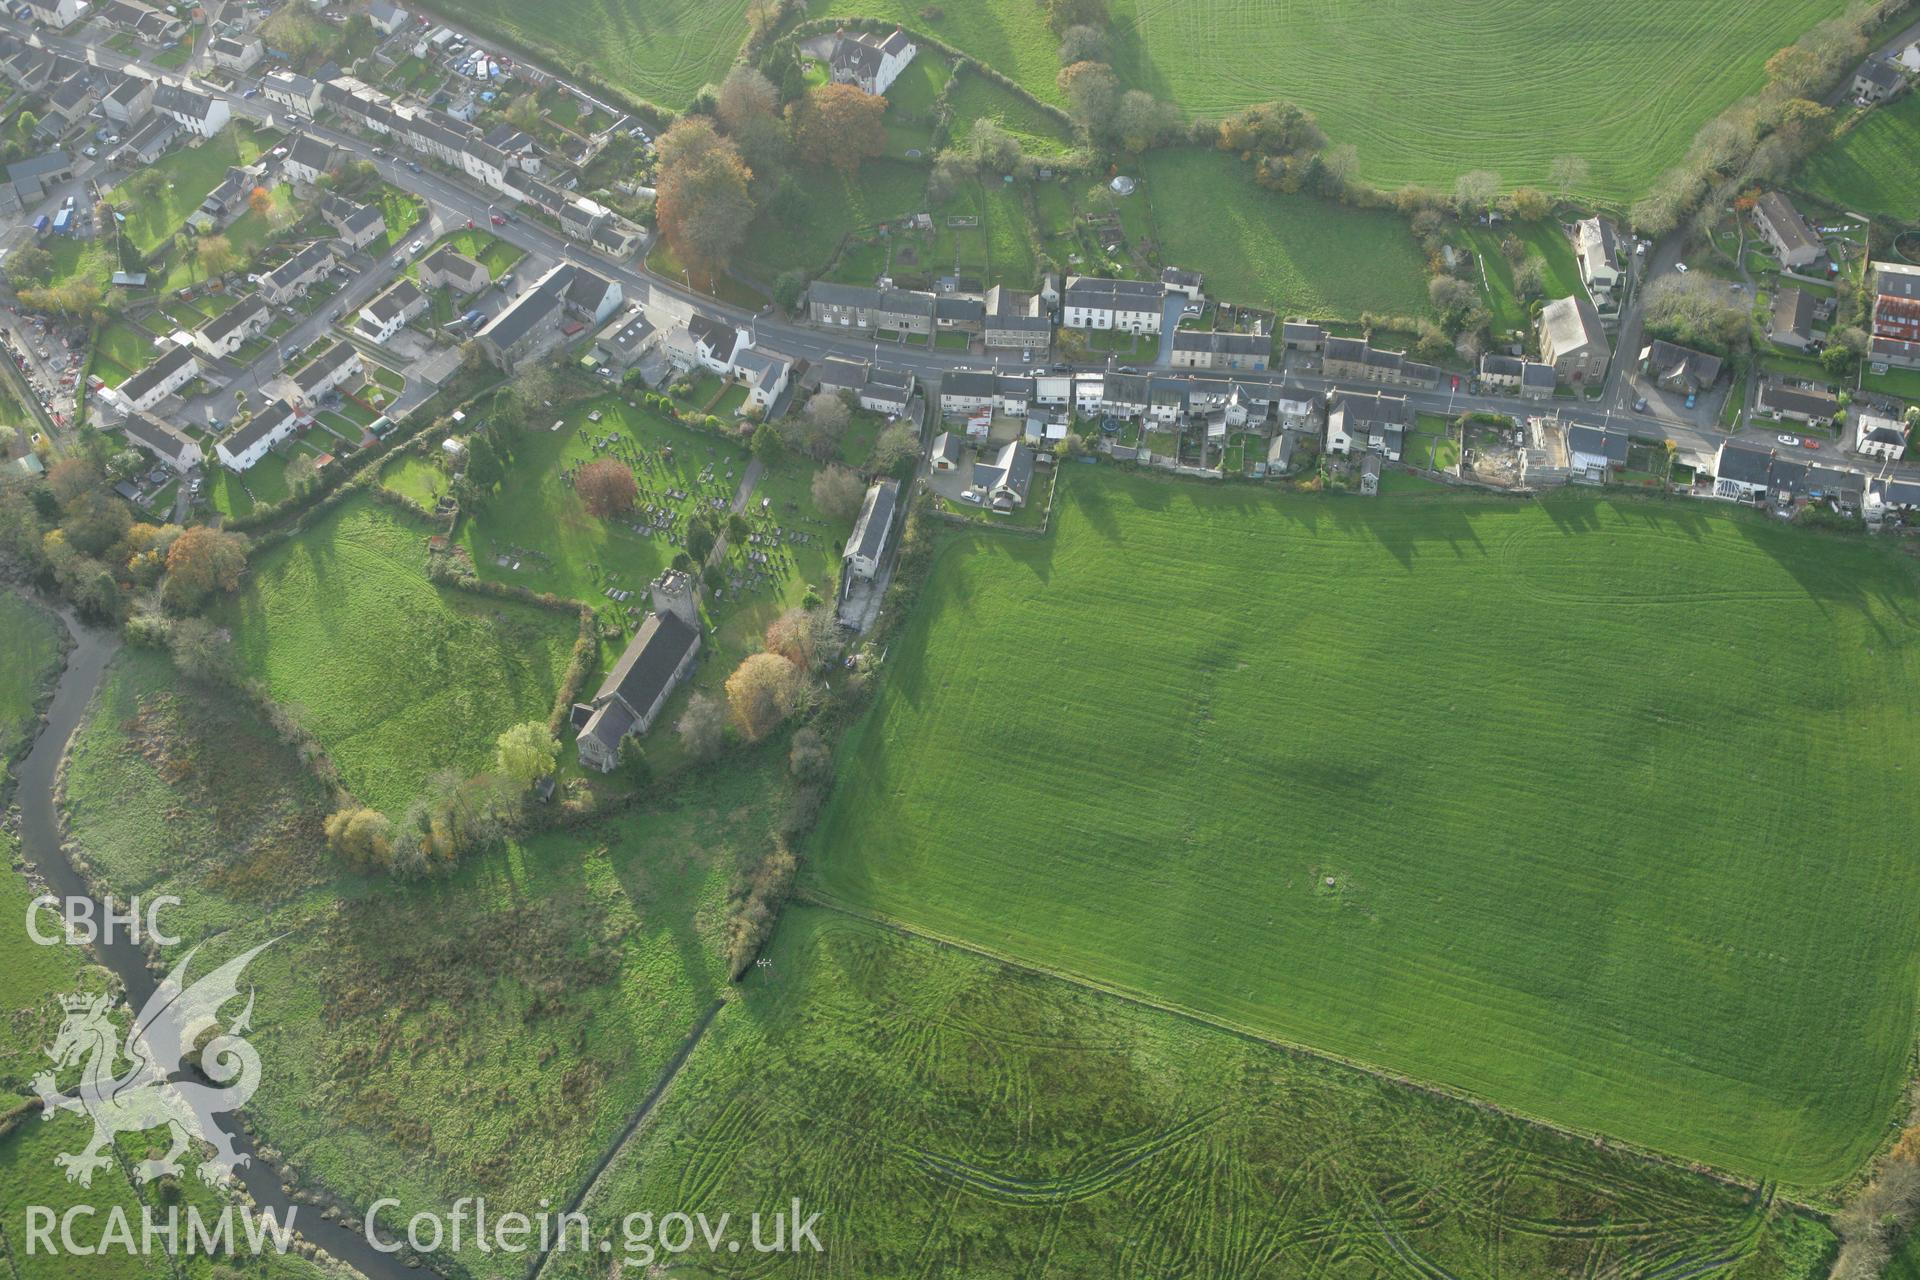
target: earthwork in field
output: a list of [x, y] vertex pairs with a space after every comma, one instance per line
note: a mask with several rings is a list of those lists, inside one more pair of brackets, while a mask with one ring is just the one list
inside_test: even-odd
[[1472, 1092], [1517, 1111], [1791, 1186], [1826, 1186], [1850, 1176], [1874, 1146], [1903, 1087], [1920, 965], [1920, 925], [1905, 908], [1920, 873], [1900, 851], [1920, 812], [1909, 778], [1920, 764], [1913, 569], [1880, 548], [1701, 509], [1569, 498], [1528, 506], [1411, 498], [1377, 505], [1188, 487], [1070, 468], [1051, 540], [957, 539], [941, 556], [874, 710], [851, 739], [840, 784], [815, 844], [811, 889], [827, 900], [1265, 1035]]

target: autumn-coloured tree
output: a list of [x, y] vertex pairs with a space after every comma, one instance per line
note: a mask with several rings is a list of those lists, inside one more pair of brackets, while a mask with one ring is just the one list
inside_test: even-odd
[[829, 656], [837, 639], [833, 617], [827, 608], [808, 609], [797, 606], [786, 611], [769, 624], [764, 637], [766, 649], [807, 670], [815, 669]]
[[343, 808], [328, 816], [324, 822], [324, 829], [330, 849], [352, 867], [362, 870], [382, 869], [387, 865], [391, 854], [392, 824], [382, 813], [369, 808]]
[[169, 612], [183, 614], [195, 612], [215, 590], [232, 592], [239, 586], [246, 567], [247, 541], [244, 535], [198, 526], [187, 530], [174, 540], [167, 554], [167, 576], [162, 588], [162, 602]]
[[692, 115], [677, 122], [660, 138], [655, 212], [660, 231], [683, 264], [708, 272], [723, 267], [743, 236], [755, 213], [749, 187], [751, 174], [735, 146], [716, 132], [711, 121]]
[[729, 706], [739, 727], [748, 741], [757, 741], [778, 726], [798, 705], [804, 682], [801, 670], [782, 656], [769, 653], [749, 655], [728, 678], [725, 686]]
[[849, 522], [857, 514], [867, 488], [858, 475], [846, 467], [834, 465], [820, 469], [810, 484], [811, 495], [817, 508], [832, 521]]
[[1068, 103], [1068, 110], [1075, 122], [1093, 136], [1104, 136], [1120, 97], [1120, 84], [1111, 67], [1098, 62], [1081, 62], [1064, 67], [1056, 80]]
[[203, 274], [209, 277], [219, 276], [235, 269], [240, 263], [240, 255], [226, 236], [203, 236], [195, 246], [196, 261]]
[[632, 508], [637, 498], [637, 485], [629, 466], [610, 458], [604, 458], [586, 464], [575, 475], [575, 487], [589, 513], [603, 518], [623, 514]]
[[887, 103], [884, 97], [869, 94], [850, 84], [831, 84], [813, 88], [795, 109], [794, 138], [802, 157], [810, 163], [830, 165], [843, 175], [852, 176], [864, 159], [884, 154], [886, 146], [884, 119]]
[[707, 694], [695, 692], [690, 698], [675, 727], [691, 759], [702, 761], [713, 758], [724, 745], [727, 725], [727, 709], [719, 700]]
[[751, 119], [775, 115], [779, 102], [778, 91], [769, 79], [756, 68], [742, 64], [731, 69], [717, 91], [715, 101], [715, 116], [730, 133], [736, 132]]

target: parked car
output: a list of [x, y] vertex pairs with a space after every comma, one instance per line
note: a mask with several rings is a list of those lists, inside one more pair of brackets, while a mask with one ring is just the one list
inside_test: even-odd
[[1675, 262], [1675, 268], [1676, 272], [1683, 274], [1687, 273], [1689, 269], [1686, 263], [1682, 262]]
[[497, 227], [505, 225], [506, 219], [498, 213], [490, 215], [490, 221], [493, 226]]
[[1795, 436], [1785, 434], [1781, 434], [1776, 437], [1777, 442], [1783, 445], [1792, 446], [1797, 446], [1800, 442], [1800, 438]]
[[408, 252], [413, 255], [417, 255], [423, 251], [425, 241], [421, 239], [417, 239], [408, 245]]
[[1691, 392], [1686, 396], [1685, 407], [1691, 409], [1695, 407], [1697, 399], [1696, 393]]
[[243, 91], [242, 97], [246, 99], [251, 99], [259, 97], [260, 91], [258, 87], [250, 87]]
[[1636, 398], [1632, 404], [1633, 411], [1639, 413], [1643, 413], [1647, 411], [1649, 407], [1648, 401], [1644, 398]]
[[1809, 437], [1802, 439], [1802, 443], [1806, 449], [1816, 451], [1821, 448], [1821, 443], [1816, 439]]
[[423, 172], [422, 166], [418, 162], [412, 161], [408, 161], [407, 168], [412, 172], [418, 174]]

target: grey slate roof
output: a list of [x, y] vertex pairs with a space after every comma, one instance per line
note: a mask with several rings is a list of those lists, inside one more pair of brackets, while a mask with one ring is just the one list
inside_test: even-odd
[[874, 484], [866, 494], [861, 511], [848, 542], [846, 554], [877, 561], [884, 547], [897, 504], [899, 484], [893, 479]]

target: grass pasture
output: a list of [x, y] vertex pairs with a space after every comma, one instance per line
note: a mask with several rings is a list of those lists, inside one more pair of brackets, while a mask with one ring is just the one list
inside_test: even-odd
[[1055, 117], [991, 80], [976, 74], [966, 74], [949, 91], [948, 101], [953, 113], [950, 133], [954, 139], [964, 139], [976, 121], [983, 118], [991, 118], [1020, 140], [1024, 153], [1037, 157], [1065, 155], [1075, 147], [1072, 130]]
[[233, 627], [242, 663], [321, 740], [356, 796], [377, 807], [405, 807], [426, 777], [442, 767], [473, 773], [489, 761], [496, 734], [516, 721], [547, 716], [577, 635], [575, 622], [557, 613], [438, 588], [424, 578], [426, 529], [368, 500], [357, 498], [341, 504], [299, 537], [256, 556], [243, 594], [219, 609], [220, 622]]
[[[38, 701], [58, 665], [62, 638], [58, 623], [37, 605], [12, 592], [0, 592], [0, 652], [6, 655], [5, 663], [0, 663], [0, 770], [4, 770], [17, 747], [23, 746], [33, 726]], [[0, 778], [0, 795], [5, 793], [4, 780]]]
[[1544, 297], [1548, 299], [1585, 294], [1570, 239], [1559, 224], [1550, 220], [1536, 223], [1518, 223], [1492, 228], [1468, 224], [1461, 228], [1470, 250], [1478, 256], [1483, 269], [1482, 292], [1498, 333], [1531, 329], [1530, 309], [1515, 292], [1514, 265], [1500, 248], [1509, 235], [1526, 245], [1529, 257], [1538, 256], [1545, 264], [1543, 269]]
[[1799, 187], [1816, 197], [1847, 210], [1906, 223], [1920, 222], [1920, 171], [1913, 159], [1920, 151], [1920, 96], [1909, 93], [1889, 104], [1874, 109], [1836, 143], [1820, 150], [1803, 165], [1798, 178]]
[[452, 0], [445, 7], [449, 19], [470, 18], [527, 46], [571, 56], [566, 64], [591, 70], [597, 77], [642, 98], [676, 110], [688, 105], [703, 85], [721, 81], [745, 38], [748, 0], [651, 0], [643, 6], [611, 0], [559, 0], [532, 8], [518, 0]]
[[[209, 937], [209, 956], [280, 937], [248, 970], [260, 996], [253, 1041], [266, 1065], [248, 1119], [301, 1172], [359, 1206], [393, 1194], [412, 1211], [476, 1193], [532, 1213], [542, 1197], [562, 1202], [621, 1129], [669, 1056], [726, 983], [719, 942], [727, 880], [738, 860], [759, 853], [781, 791], [775, 755], [748, 755], [676, 790], [672, 800], [591, 828], [546, 835], [471, 859], [446, 878], [413, 886], [345, 874], [327, 853], [318, 826], [326, 798], [294, 755], [249, 710], [178, 679], [165, 657], [132, 648], [119, 655], [75, 744], [66, 797], [76, 839], [114, 892], [174, 893], [184, 904], [173, 916], [186, 946]], [[466, 1251], [463, 1275], [519, 1277], [521, 1260]]]
[[1354, 319], [1364, 310], [1393, 315], [1423, 315], [1429, 311], [1424, 261], [1404, 219], [1390, 212], [1354, 210], [1308, 195], [1287, 195], [1260, 189], [1247, 165], [1224, 152], [1184, 149], [1150, 152], [1142, 167], [1163, 263], [1206, 273], [1208, 293], [1233, 301], [1307, 316]]
[[[1837, 0], [1764, 0], [1734, 8], [1633, 0], [1597, 8], [1566, 0], [1523, 6], [1485, 0], [1436, 7], [1419, 0], [1294, 0], [1262, 5], [1239, 0], [1124, 0], [1114, 5], [1121, 78], [1206, 117], [1274, 98], [1293, 101], [1314, 112], [1331, 140], [1357, 146], [1362, 180], [1390, 189], [1413, 181], [1446, 187], [1466, 169], [1495, 169], [1509, 185], [1545, 183], [1554, 157], [1574, 153], [1588, 159], [1592, 175], [1579, 195], [1616, 200], [1637, 196], [1657, 173], [1680, 159], [1698, 128], [1732, 101], [1761, 87], [1767, 57], [1845, 6]], [[1022, 0], [1004, 0], [985, 9], [1017, 8]]]
[[[1875, 1146], [1902, 1091], [1912, 1034], [1920, 926], [1906, 909], [1917, 872], [1895, 852], [1915, 818], [1916, 637], [1912, 570], [1880, 549], [1715, 512], [1575, 498], [1524, 506], [1446, 499], [1380, 505], [1202, 489], [1070, 468], [1052, 537], [1037, 542], [957, 537], [939, 561], [874, 710], [854, 736], [807, 875], [823, 898], [1250, 1030], [1465, 1090], [1514, 1110], [1792, 1186], [1825, 1187], [1847, 1178]], [[992, 796], [992, 838], [981, 827], [981, 796]]]
[[[586, 1206], [604, 1233], [635, 1206], [686, 1203], [740, 1220], [794, 1198], [820, 1215], [819, 1236], [836, 1272], [862, 1276], [918, 1276], [929, 1259], [965, 1259], [968, 1277], [1263, 1276], [1468, 1276], [1523, 1280], [1544, 1276], [1709, 1274], [1729, 1280], [1813, 1280], [1832, 1236], [1813, 1219], [1770, 1211], [1746, 1193], [1308, 1057], [1295, 1056], [810, 907], [793, 907], [742, 1000], [724, 1008], [647, 1125], [620, 1155]], [[817, 1275], [818, 1258], [756, 1258], [755, 1276]], [[552, 1280], [604, 1276], [605, 1262], [575, 1254], [556, 1257]], [[702, 1271], [703, 1245], [682, 1264]]]
[[770, 281], [784, 270], [795, 268], [816, 271], [824, 267], [847, 233], [887, 220], [925, 211], [926, 168], [902, 161], [869, 160], [850, 181], [836, 172], [815, 174], [816, 180], [803, 185], [795, 212], [786, 220], [764, 213], [754, 224], [741, 251], [747, 259], [741, 266], [749, 273]]

